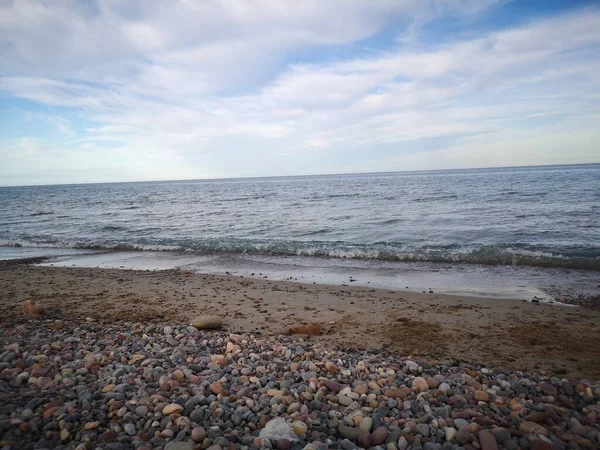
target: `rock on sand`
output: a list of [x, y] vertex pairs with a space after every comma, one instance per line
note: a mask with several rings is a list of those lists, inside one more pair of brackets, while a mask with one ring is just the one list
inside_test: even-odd
[[39, 315], [44, 314], [45, 310], [45, 308], [41, 303], [30, 300], [28, 300], [23, 302], [22, 309], [23, 313], [27, 315]]
[[218, 329], [222, 327], [223, 323], [221, 318], [217, 316], [211, 315], [205, 315], [196, 317], [192, 321], [190, 325], [200, 330], [203, 329]]

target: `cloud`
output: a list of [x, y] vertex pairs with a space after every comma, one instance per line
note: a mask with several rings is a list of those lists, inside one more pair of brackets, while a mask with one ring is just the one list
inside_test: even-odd
[[[109, 152], [116, 165], [130, 163], [133, 177], [177, 178], [178, 171], [195, 176], [260, 175], [293, 173], [298, 168], [312, 172], [335, 171], [340, 154], [352, 155], [374, 170], [403, 169], [402, 158], [417, 151], [421, 162], [429, 161], [427, 151], [438, 161], [462, 161], [465, 165], [508, 160], [495, 157], [513, 144], [514, 135], [524, 136], [537, 153], [549, 143], [542, 134], [562, 128], [584, 134], [598, 125], [597, 114], [600, 105], [600, 9], [592, 7], [563, 13], [508, 28], [478, 31], [477, 35], [431, 36], [423, 40], [421, 26], [435, 19], [477, 21], [478, 16], [505, 3], [498, 1], [331, 1], [279, 2], [179, 1], [171, 3], [143, 1], [44, 2], [19, 0], [0, 2], [0, 91], [51, 108], [66, 108], [91, 125], [77, 131], [65, 115], [48, 114], [49, 122], [64, 135], [59, 158], [84, 148], [89, 152], [102, 152], [108, 142], [121, 150]], [[375, 37], [391, 27], [400, 39], [362, 46], [362, 40]], [[475, 152], [473, 142], [483, 143], [493, 139], [490, 152]], [[550, 145], [547, 161], [557, 161], [558, 147]], [[125, 154], [150, 155], [149, 163], [126, 157]], [[161, 177], [158, 160], [171, 169]], [[515, 165], [528, 159], [511, 153]], [[590, 128], [572, 128], [572, 121], [579, 121]], [[10, 149], [0, 142], [0, 156]]]
[[38, 153], [40, 148], [39, 143], [37, 139], [32, 137], [23, 137], [16, 140], [15, 145], [16, 152], [21, 154], [30, 155]]

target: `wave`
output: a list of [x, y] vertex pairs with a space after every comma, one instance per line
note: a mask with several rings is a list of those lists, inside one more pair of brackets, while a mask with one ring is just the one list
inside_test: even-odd
[[296, 233], [296, 236], [302, 237], [303, 236], [313, 236], [325, 234], [330, 233], [332, 230], [329, 228], [319, 228], [321, 229], [311, 230], [309, 231]]
[[578, 247], [558, 249], [538, 248], [525, 244], [473, 245], [463, 246], [410, 246], [395, 242], [379, 242], [367, 244], [356, 244], [340, 241], [300, 241], [223, 239], [185, 239], [139, 240], [135, 242], [113, 241], [71, 241], [45, 238], [13, 241], [9, 240], [0, 240], [1, 246], [32, 247], [72, 248], [98, 251], [175, 251], [213, 253], [221, 252], [251, 254], [373, 260], [408, 262], [425, 262], [509, 266], [554, 267], [600, 271], [600, 247], [586, 248]]
[[456, 199], [460, 197], [457, 195], [443, 195], [441, 196], [431, 197], [417, 198], [412, 201], [419, 203], [420, 202], [436, 202], [442, 200]]
[[[217, 201], [226, 202], [233, 202], [242, 201], [255, 200], [268, 198], [268, 196], [266, 195], [255, 195], [253, 196], [247, 196], [232, 198], [228, 198], [220, 199]], [[276, 193], [272, 193], [274, 194], [269, 194], [272, 195], [276, 195]]]
[[127, 230], [127, 228], [122, 226], [116, 225], [106, 225], [99, 228], [100, 231], [123, 231]]

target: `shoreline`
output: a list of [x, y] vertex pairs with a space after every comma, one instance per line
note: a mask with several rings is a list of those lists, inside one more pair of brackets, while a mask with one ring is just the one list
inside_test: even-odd
[[436, 262], [408, 262], [298, 256], [284, 256], [222, 252], [215, 253], [164, 251], [88, 251], [72, 249], [16, 248], [0, 246], [0, 259], [21, 259], [29, 257], [51, 257], [43, 264], [50, 266], [145, 270], [159, 270], [176, 269], [203, 274], [223, 275], [228, 273], [232, 275], [281, 281], [292, 280], [301, 282], [342, 286], [346, 285], [414, 292], [433, 291], [437, 293], [464, 296], [530, 300], [537, 298], [544, 302], [580, 302], [592, 307], [595, 302], [600, 308], [600, 288], [596, 272], [576, 269], [497, 265], [477, 265], [462, 263], [449, 264]]
[[195, 315], [216, 314], [224, 318], [225, 330], [236, 333], [260, 332], [264, 337], [288, 334], [290, 327], [303, 323], [318, 324], [324, 335], [310, 338], [317, 342], [334, 344], [344, 348], [358, 348], [401, 355], [427, 356], [443, 360], [485, 364], [492, 367], [559, 375], [584, 376], [600, 379], [600, 369], [595, 352], [600, 346], [600, 312], [584, 308], [532, 303], [514, 300], [406, 292], [357, 286], [337, 286], [193, 273], [178, 270], [148, 271], [37, 266], [5, 262], [0, 278], [0, 306], [6, 321], [17, 323], [23, 320], [19, 309], [24, 300], [42, 301], [54, 318], [84, 321], [88, 318], [104, 324], [138, 321], [148, 322], [167, 321], [186, 326]]

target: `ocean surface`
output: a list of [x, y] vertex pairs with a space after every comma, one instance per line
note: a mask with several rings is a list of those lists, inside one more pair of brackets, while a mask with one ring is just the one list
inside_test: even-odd
[[204, 271], [208, 257], [216, 268], [225, 269], [228, 261], [251, 272], [253, 264], [285, 264], [318, 271], [320, 266], [353, 269], [412, 271], [415, 267], [422, 271], [470, 272], [480, 278], [482, 270], [505, 271], [518, 277], [517, 269], [531, 277], [551, 278], [556, 282], [557, 273], [569, 274], [560, 279], [569, 285], [583, 277], [588, 291], [600, 285], [600, 165], [534, 167], [246, 179], [14, 187], [0, 187], [0, 258], [23, 254], [61, 254], [61, 248], [68, 257], [90, 253], [107, 255], [106, 251], [120, 251], [123, 257], [148, 260], [149, 252], [160, 252], [164, 258], [184, 258], [187, 265], [200, 261]]

